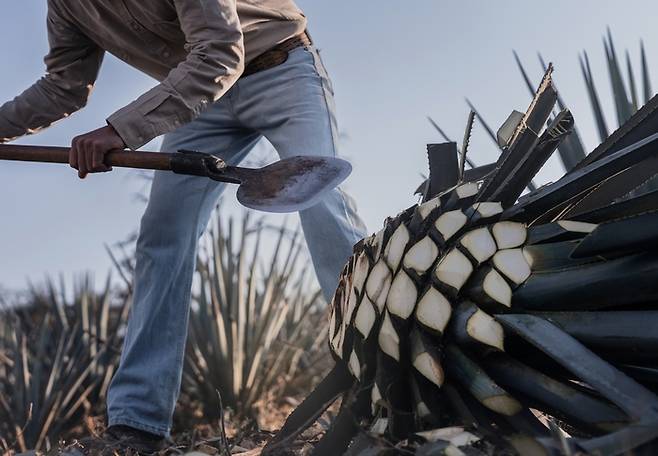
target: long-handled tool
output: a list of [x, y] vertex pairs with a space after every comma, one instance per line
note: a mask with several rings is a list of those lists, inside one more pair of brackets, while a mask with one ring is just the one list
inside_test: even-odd
[[[181, 174], [203, 176], [216, 181], [239, 184], [237, 195], [238, 201], [245, 206], [257, 210], [280, 213], [299, 211], [313, 206], [322, 198], [323, 194], [339, 185], [351, 173], [351, 165], [346, 161], [332, 157], [314, 156], [298, 156], [284, 159], [261, 168], [248, 168], [229, 166], [221, 158], [214, 155], [197, 152], [182, 151], [175, 153], [138, 152], [118, 150], [106, 154], [105, 163], [110, 166], [155, 170], [166, 170]], [[11, 160], [56, 163], [68, 163], [69, 148], [16, 145], [0, 145], [0, 160]]]

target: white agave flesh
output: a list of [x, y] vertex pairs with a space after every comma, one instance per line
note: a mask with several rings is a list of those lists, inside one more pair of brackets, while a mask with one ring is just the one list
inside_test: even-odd
[[372, 425], [369, 430], [369, 434], [370, 433], [374, 435], [383, 435], [387, 432], [388, 426], [388, 418], [384, 418], [382, 417], [377, 419], [376, 419], [374, 423]]
[[522, 249], [524, 257], [530, 268], [532, 269], [533, 266], [535, 261], [533, 256], [532, 249], [526, 248], [528, 247], [523, 247]]
[[435, 269], [435, 275], [439, 281], [452, 287], [457, 290], [460, 290], [473, 272], [473, 267], [469, 259], [457, 249], [453, 249], [445, 255]]
[[448, 442], [458, 447], [472, 444], [482, 439], [469, 432], [465, 431], [463, 427], [453, 426], [455, 427], [448, 427], [435, 429], [426, 431], [418, 432], [415, 434], [431, 442], [435, 442], [439, 440]]
[[460, 242], [468, 251], [478, 263], [482, 263], [487, 260], [496, 253], [497, 247], [495, 242], [488, 229], [484, 227], [470, 231], [461, 238]]
[[335, 345], [336, 354], [342, 359], [343, 355], [343, 348], [346, 329], [347, 328], [345, 324], [343, 324], [339, 326], [339, 330], [336, 336]]
[[457, 195], [461, 199], [467, 198], [473, 196], [477, 194], [479, 189], [477, 182], [468, 182], [457, 187], [456, 190]]
[[366, 293], [364, 295], [355, 316], [354, 325], [364, 338], [365, 339], [368, 337], [376, 319], [376, 313], [372, 303]]
[[359, 359], [354, 350], [352, 350], [349, 360], [348, 364], [348, 368], [355, 378], [359, 379], [361, 371]]
[[350, 324], [352, 320], [352, 316], [357, 306], [358, 298], [356, 293], [354, 287], [350, 287], [350, 292], [347, 304], [347, 307], [343, 323], [346, 325]]
[[424, 418], [429, 416], [432, 415], [432, 414], [427, 405], [421, 400], [416, 403], [416, 413], [419, 417]]
[[371, 401], [372, 415], [376, 415], [377, 408], [380, 406], [380, 402], [382, 399], [382, 397], [378, 387], [376, 383], [374, 383], [374, 385], [371, 390]]
[[374, 252], [374, 259], [375, 261], [379, 259], [381, 255], [383, 247], [383, 241], [385, 230], [385, 228], [376, 233], [373, 238], [372, 245]]
[[406, 320], [412, 314], [418, 297], [418, 293], [415, 284], [404, 270], [401, 270], [394, 279], [391, 285], [386, 302], [386, 307], [390, 313]]
[[527, 230], [525, 225], [521, 223], [506, 221], [494, 223], [492, 230], [498, 249], [509, 249], [519, 247], [523, 245], [527, 238]]
[[412, 364], [416, 370], [433, 383], [438, 386], [442, 386], [444, 379], [444, 372], [438, 360], [433, 357], [427, 352], [420, 352], [414, 359]]
[[340, 358], [342, 358], [342, 340], [341, 342], [342, 333], [343, 332], [339, 331], [330, 342], [330, 348], [331, 346], [333, 352]]
[[557, 222], [559, 226], [566, 230], [566, 231], [582, 233], [590, 233], [599, 225], [583, 222], [574, 221], [566, 220], [561, 220]]
[[383, 310], [386, 300], [392, 279], [390, 270], [383, 259], [380, 259], [373, 268], [366, 282], [366, 291], [371, 301], [377, 306], [379, 313]]
[[416, 319], [423, 325], [431, 329], [439, 332], [443, 332], [450, 319], [452, 312], [452, 307], [449, 301], [437, 290], [433, 288], [429, 288], [420, 299], [415, 312]]
[[504, 352], [504, 347], [503, 343], [504, 337], [504, 332], [502, 326], [491, 316], [479, 309], [478, 308], [468, 320], [466, 324], [466, 331], [470, 337], [484, 344], [495, 348]]
[[512, 292], [511, 288], [505, 280], [495, 269], [491, 269], [487, 274], [483, 282], [483, 290], [490, 298], [499, 303], [511, 308]]
[[504, 394], [503, 395], [493, 396], [487, 397], [482, 401], [483, 405], [493, 411], [507, 416], [511, 416], [515, 415], [521, 411], [522, 407], [520, 403], [512, 397], [508, 395]]
[[389, 240], [385, 249], [385, 257], [388, 265], [393, 272], [397, 270], [402, 259], [406, 246], [410, 240], [410, 236], [408, 230], [404, 224], [400, 224], [394, 232]]
[[417, 210], [419, 214], [424, 221], [427, 217], [432, 211], [440, 206], [440, 196], [438, 196], [418, 206]]
[[522, 249], [507, 249], [498, 251], [493, 258], [493, 264], [503, 275], [517, 285], [521, 285], [530, 276], [531, 272], [530, 267], [523, 253]]
[[435, 227], [442, 236], [446, 242], [465, 225], [467, 221], [467, 217], [459, 210], [454, 210], [446, 212], [439, 216], [435, 223]]
[[500, 214], [504, 211], [500, 202], [479, 202], [472, 206], [473, 210], [482, 218], [489, 218]]
[[332, 307], [332, 309], [329, 321], [329, 330], [328, 328], [329, 334], [329, 340], [331, 341], [335, 335], [336, 331], [336, 317], [335, 308]]
[[370, 260], [365, 252], [361, 252], [358, 256], [355, 263], [353, 274], [353, 285], [356, 289], [358, 294], [362, 292], [370, 270]]
[[404, 257], [403, 263], [404, 267], [411, 269], [420, 274], [425, 273], [432, 265], [435, 261], [439, 253], [439, 249], [436, 245], [430, 238], [426, 236], [411, 247]]
[[344, 277], [339, 285], [341, 289], [339, 304], [340, 312], [341, 316], [341, 320], [344, 321], [347, 312], [347, 308], [349, 300], [349, 293], [351, 281], [348, 277]]
[[399, 337], [395, 329], [387, 312], [384, 314], [384, 319], [379, 331], [378, 340], [379, 345], [383, 352], [398, 361], [400, 360], [399, 341]]

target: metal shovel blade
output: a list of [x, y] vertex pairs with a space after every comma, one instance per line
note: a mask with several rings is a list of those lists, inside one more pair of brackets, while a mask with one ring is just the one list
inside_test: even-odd
[[249, 170], [248, 174], [243, 174], [241, 184], [237, 192], [238, 201], [246, 207], [257, 210], [276, 213], [297, 212], [311, 207], [317, 204], [327, 192], [335, 188], [348, 177], [352, 169], [351, 165], [345, 160], [331, 157], [311, 156], [298, 156], [284, 159], [259, 169]]

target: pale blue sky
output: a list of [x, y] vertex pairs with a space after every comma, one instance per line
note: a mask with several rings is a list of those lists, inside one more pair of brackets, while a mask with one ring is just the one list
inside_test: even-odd
[[[432, 115], [453, 138], [461, 138], [468, 110], [462, 98], [468, 95], [495, 128], [515, 109], [524, 110], [530, 98], [511, 57], [514, 48], [527, 64], [535, 81], [542, 75], [535, 55], [538, 50], [556, 65], [555, 82], [575, 115], [589, 150], [596, 144], [596, 137], [576, 57], [580, 49], [588, 50], [606, 108], [610, 108], [601, 37], [607, 25], [611, 26], [618, 48], [629, 48], [635, 61], [639, 58], [639, 38], [644, 39], [654, 77], [657, 73], [658, 30], [655, 25], [658, 5], [653, 1], [554, 0], [550, 2], [535, 0], [482, 0], [344, 1], [298, 0], [310, 20], [310, 28], [332, 76], [336, 92], [340, 126], [345, 135], [341, 153], [352, 161], [355, 171], [344, 187], [354, 196], [371, 231], [379, 227], [383, 218], [413, 203], [412, 192], [426, 168], [425, 143], [441, 141], [424, 116]], [[48, 274], [66, 273], [67, 277], [90, 269], [102, 278], [111, 266], [102, 244], [118, 242], [136, 229], [144, 205], [134, 197], [145, 185], [133, 172], [119, 171], [79, 181], [74, 172], [65, 166], [0, 163], [0, 285], [18, 290], [29, 278], [38, 281]], [[45, 0], [6, 1], [0, 20], [0, 56], [4, 62], [0, 75], [0, 101], [10, 99], [43, 73], [42, 57], [47, 48], [45, 33]], [[89, 107], [41, 134], [20, 141], [24, 143], [67, 145], [73, 136], [103, 125], [106, 116], [131, 101], [155, 82], [108, 56]], [[493, 147], [478, 129], [471, 147], [472, 158], [481, 164], [493, 160]], [[554, 162], [542, 174], [543, 179], [555, 179], [561, 171]]]

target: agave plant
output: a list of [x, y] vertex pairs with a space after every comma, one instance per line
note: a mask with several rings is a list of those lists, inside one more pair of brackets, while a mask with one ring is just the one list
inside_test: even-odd
[[[618, 128], [627, 121], [637, 112], [639, 108], [650, 100], [653, 93], [644, 44], [640, 42], [640, 67], [638, 72], [633, 66], [629, 52], [625, 51], [625, 68], [618, 56], [610, 28], [603, 40], [606, 61], [617, 125]], [[582, 74], [600, 141], [601, 143], [609, 136], [610, 132], [602, 106], [587, 52], [583, 51], [579, 58]], [[558, 153], [565, 170], [572, 170], [585, 156], [585, 147], [575, 124], [572, 133], [562, 141], [558, 149]], [[502, 147], [498, 136], [481, 115], [472, 103], [467, 98], [467, 103], [472, 111], [476, 114], [487, 134], [498, 148]], [[531, 97], [535, 94], [535, 85], [529, 76], [517, 53], [514, 51], [514, 59]], [[447, 135], [432, 118], [428, 118], [430, 122], [445, 141], [451, 141]], [[556, 108], [563, 111], [567, 106], [564, 100], [558, 95]], [[540, 52], [538, 57], [542, 72], [546, 71], [548, 67]], [[649, 183], [642, 188], [648, 190], [653, 188]], [[534, 186], [528, 187], [532, 190]]]
[[56, 445], [59, 438], [80, 422], [82, 416], [101, 414], [109, 382], [118, 362], [119, 330], [127, 310], [127, 299], [115, 303], [108, 278], [104, 291], [99, 294], [94, 292], [91, 277], [85, 277], [74, 289], [72, 301], [68, 299], [64, 285], [57, 286], [49, 280], [44, 290], [31, 289], [25, 303], [20, 306], [5, 309], [2, 318], [0, 336], [0, 440], [5, 450], [17, 448], [24, 452], [29, 449], [46, 450]]
[[252, 417], [258, 414], [253, 405], [272, 391], [284, 392], [290, 381], [302, 375], [308, 380], [310, 376], [309, 368], [325, 353], [320, 334], [325, 321], [320, 291], [314, 291], [301, 256], [302, 249], [297, 232], [291, 234], [284, 226], [279, 229], [271, 256], [264, 260], [266, 249], [263, 244], [263, 235], [268, 228], [262, 221], [253, 224], [248, 214], [243, 220], [237, 234], [232, 218], [226, 224], [219, 215], [208, 237], [206, 254], [201, 253], [198, 268], [200, 281], [190, 319], [190, 329], [182, 390], [203, 403], [205, 418], [219, 418], [221, 411], [218, 395], [220, 393], [223, 405], [231, 407], [241, 415]]
[[[658, 447], [658, 363], [654, 350], [656, 346], [658, 258], [657, 254], [658, 192], [630, 193], [638, 166], [654, 169], [658, 138], [658, 97], [654, 98], [561, 179], [519, 198], [529, 182], [574, 128], [571, 112], [562, 109], [544, 129], [558, 98], [549, 67], [528, 109], [511, 129], [508, 121], [501, 131], [502, 154], [494, 166], [464, 172], [464, 150], [459, 158], [454, 143], [429, 149], [431, 175], [422, 202], [385, 221], [383, 229], [358, 243], [342, 274], [331, 307], [328, 341], [336, 366], [294, 412], [263, 453], [276, 454], [341, 394], [341, 408], [332, 426], [315, 448], [313, 455], [360, 454], [390, 454], [358, 436], [382, 436], [378, 442], [396, 443], [409, 454], [462, 454], [455, 446], [469, 447], [468, 454], [492, 454], [480, 451], [493, 444], [494, 454], [594, 454], [610, 456], [636, 451], [640, 454], [655, 454]], [[568, 433], [559, 431], [558, 422]]]

